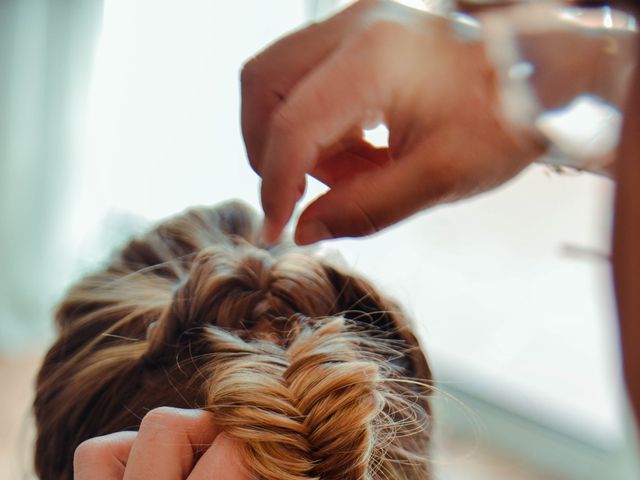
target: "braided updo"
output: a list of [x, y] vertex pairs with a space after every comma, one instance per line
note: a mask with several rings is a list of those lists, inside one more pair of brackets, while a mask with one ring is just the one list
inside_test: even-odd
[[155, 407], [203, 408], [213, 412], [218, 427], [240, 441], [245, 466], [263, 480], [290, 480], [429, 479], [426, 457], [429, 436], [428, 365], [409, 324], [397, 306], [379, 294], [367, 281], [292, 245], [262, 246], [258, 240], [259, 218], [244, 204], [233, 202], [213, 208], [196, 208], [160, 224], [144, 236], [131, 241], [104, 269], [83, 279], [69, 291], [56, 313], [59, 337], [46, 356], [38, 378], [34, 409], [37, 426], [35, 465], [41, 479], [71, 479], [74, 448], [88, 438], [122, 430], [137, 429], [144, 414]]

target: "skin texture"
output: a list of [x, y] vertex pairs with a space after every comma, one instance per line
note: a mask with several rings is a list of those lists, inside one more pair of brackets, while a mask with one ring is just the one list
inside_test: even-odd
[[[382, 1], [361, 1], [334, 17], [301, 30], [275, 43], [247, 63], [242, 74], [242, 127], [250, 163], [262, 179], [262, 201], [265, 214], [264, 239], [272, 242], [280, 235], [304, 189], [306, 173], [329, 185], [330, 190], [308, 206], [301, 216], [296, 231], [296, 242], [306, 244], [329, 238], [372, 234], [422, 209], [490, 189], [512, 177], [542, 151], [518, 132], [507, 131], [496, 112], [496, 91], [491, 71], [480, 45], [455, 38], [445, 21]], [[637, 88], [633, 88], [617, 163], [604, 171], [615, 174], [618, 184], [615, 216], [613, 258], [625, 373], [635, 415], [640, 415], [640, 358], [637, 347], [640, 337], [640, 297], [637, 293], [640, 282], [640, 222], [640, 171], [637, 167], [640, 109]], [[601, 56], [603, 39], [559, 31], [561, 39], [543, 36], [524, 36], [522, 45], [530, 57], [541, 56], [537, 62], [558, 67], [532, 79], [544, 105], [557, 106], [579, 93], [596, 87], [595, 93], [616, 105], [625, 105], [625, 98], [608, 96], [619, 91], [620, 77], [594, 78], [596, 65], [609, 70], [618, 57]], [[383, 119], [390, 130], [389, 149], [375, 149], [361, 139], [361, 127], [372, 119]], [[635, 38], [618, 38], [624, 50], [635, 49]], [[612, 2], [624, 8], [636, 2]], [[564, 44], [572, 54], [557, 48]], [[639, 85], [637, 71], [632, 86]]]
[[212, 414], [201, 410], [192, 410], [162, 407], [150, 411], [143, 419], [139, 432], [119, 432], [87, 440], [77, 447], [74, 458], [74, 479], [79, 480], [139, 480], [152, 478], [156, 480], [213, 480], [217, 479], [234, 480], [248, 480], [252, 478], [242, 466], [239, 457], [239, 450], [234, 440], [218, 431]]
[[638, 163], [640, 156], [640, 96], [638, 88], [640, 78], [637, 69], [628, 105], [628, 112], [626, 116], [616, 169], [617, 188], [616, 195], [613, 246], [613, 261], [614, 273], [625, 378], [630, 400], [636, 419], [640, 418], [640, 351], [638, 347], [640, 342], [640, 271], [640, 170]]
[[[494, 75], [480, 43], [462, 39], [455, 34], [449, 21], [390, 2], [363, 0], [322, 23], [314, 24], [278, 41], [248, 62], [242, 73], [242, 127], [250, 163], [262, 179], [261, 195], [266, 218], [263, 235], [269, 243], [278, 239], [305, 187], [305, 174], [309, 174], [331, 187], [329, 191], [304, 210], [296, 230], [296, 241], [302, 245], [333, 237], [360, 236], [374, 233], [424, 208], [491, 189], [514, 176], [537, 156], [540, 147], [530, 138], [506, 128], [498, 113]], [[389, 148], [374, 148], [362, 139], [362, 127], [383, 120], [390, 130]]]
[[[535, 156], [536, 146], [517, 141], [512, 133], [505, 131], [494, 111], [494, 92], [491, 75], [476, 46], [462, 43], [449, 35], [442, 21], [412, 12], [409, 19], [402, 8], [377, 1], [362, 1], [340, 15], [281, 40], [247, 64], [243, 73], [243, 130], [251, 163], [263, 179], [263, 204], [269, 220], [264, 233], [267, 240], [276, 240], [304, 189], [304, 174], [309, 173], [332, 187], [328, 194], [312, 204], [302, 216], [297, 232], [298, 243], [311, 243], [324, 238], [372, 233], [423, 208], [491, 188], [514, 175]], [[237, 445], [225, 434], [218, 434], [212, 414], [202, 411], [159, 408], [146, 415], [138, 432], [120, 432], [88, 440], [79, 446], [74, 459], [75, 479], [186, 479], [222, 478], [236, 480], [252, 478], [240, 464]], [[640, 358], [638, 354], [640, 303], [637, 293], [640, 275], [640, 223], [640, 171], [637, 167], [640, 120], [638, 92], [633, 93], [617, 166], [618, 183], [613, 256], [625, 372], [632, 408], [640, 415]], [[375, 149], [361, 140], [360, 126], [382, 117], [391, 130], [390, 149]], [[439, 57], [422, 72], [397, 52], [439, 51]], [[441, 73], [455, 70], [463, 81], [466, 73], [480, 82], [466, 85]], [[438, 96], [424, 91], [427, 80]], [[470, 153], [469, 143], [455, 140], [461, 137], [474, 142]], [[420, 29], [428, 24], [434, 35]]]

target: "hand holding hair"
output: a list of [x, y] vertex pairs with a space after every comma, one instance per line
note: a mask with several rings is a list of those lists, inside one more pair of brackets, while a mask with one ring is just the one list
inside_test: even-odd
[[[330, 190], [311, 204], [301, 215], [296, 232], [296, 242], [306, 244], [333, 237], [358, 236], [374, 233], [422, 209], [493, 188], [515, 175], [539, 154], [540, 145], [532, 138], [514, 134], [501, 118], [496, 103], [497, 91], [494, 70], [485, 56], [481, 43], [458, 36], [451, 21], [390, 2], [362, 0], [328, 20], [312, 25], [278, 41], [247, 63], [242, 73], [242, 127], [250, 163], [262, 179], [262, 202], [266, 217], [264, 236], [270, 243], [279, 237], [304, 189], [306, 173], [329, 185]], [[362, 126], [384, 120], [390, 131], [389, 148], [374, 148], [362, 138]]]
[[143, 419], [139, 431], [124, 431], [93, 438], [79, 445], [74, 454], [74, 480], [141, 480], [145, 479], [164, 480], [186, 479], [191, 480], [247, 480], [252, 478], [241, 463], [237, 441], [218, 431], [212, 414], [202, 410], [189, 410], [165, 407], [161, 407], [150, 411]]
[[308, 250], [295, 248], [289, 243], [266, 247], [259, 241], [260, 218], [242, 203], [230, 202], [214, 208], [195, 208], [161, 223], [147, 233], [130, 241], [105, 267], [81, 280], [67, 294], [55, 314], [59, 337], [46, 355], [37, 380], [34, 414], [36, 426], [35, 469], [40, 480], [177, 479], [352, 480], [431, 479], [429, 458], [431, 373], [410, 321], [399, 307], [366, 280]]

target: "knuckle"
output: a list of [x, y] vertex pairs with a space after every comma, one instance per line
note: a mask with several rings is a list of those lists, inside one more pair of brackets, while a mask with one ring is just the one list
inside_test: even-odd
[[434, 203], [438, 203], [452, 199], [457, 197], [462, 188], [465, 175], [461, 167], [454, 162], [442, 162], [436, 166], [430, 166], [427, 162], [423, 162], [423, 166], [420, 178], [431, 178], [428, 195]]
[[296, 115], [292, 108], [288, 104], [284, 104], [275, 110], [272, 115], [271, 124], [272, 134], [279, 135], [287, 135], [295, 132], [297, 123], [296, 119]]
[[365, 26], [360, 35], [362, 41], [369, 45], [387, 45], [399, 37], [405, 30], [401, 24], [391, 19], [385, 18], [377, 18], [372, 20]]
[[162, 406], [150, 410], [143, 418], [140, 426], [140, 430], [149, 430], [149, 429], [162, 431], [166, 429], [171, 430], [181, 424], [181, 419], [182, 417], [178, 408]]
[[260, 64], [259, 57], [253, 57], [243, 64], [240, 74], [240, 79], [241, 87], [243, 91], [247, 91], [252, 89], [258, 84], [258, 80], [257, 80], [260, 76]]
[[76, 448], [74, 454], [74, 465], [102, 463], [110, 457], [107, 451], [106, 446], [99, 438], [91, 438], [80, 443]]
[[392, 79], [397, 78], [405, 67], [402, 63], [402, 56], [397, 55], [398, 51], [405, 48], [406, 36], [405, 27], [394, 20], [386, 19], [375, 19], [367, 24], [359, 34], [352, 47], [358, 54], [361, 69], [366, 70], [369, 88], [374, 91], [378, 91], [378, 96], [394, 83]]

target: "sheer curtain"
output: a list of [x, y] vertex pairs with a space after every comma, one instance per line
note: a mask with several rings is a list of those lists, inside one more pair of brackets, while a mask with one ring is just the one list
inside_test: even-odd
[[102, 10], [102, 0], [2, 0], [0, 7], [0, 352], [30, 343], [50, 324], [49, 308], [54, 297], [60, 276], [64, 274], [68, 251], [61, 243], [59, 232], [63, 229], [64, 213], [71, 200], [67, 195], [79, 149], [92, 54], [99, 29]]
[[51, 308], [72, 279], [93, 268], [138, 225], [137, 219], [155, 220], [196, 204], [238, 197], [257, 205], [257, 179], [246, 162], [239, 126], [239, 71], [244, 61], [274, 39], [305, 22], [327, 2], [322, 0], [265, 2], [261, 0], [230, 2], [155, 0], [7, 0], [0, 3], [0, 272], [0, 352], [36, 342], [46, 345], [51, 328]]

